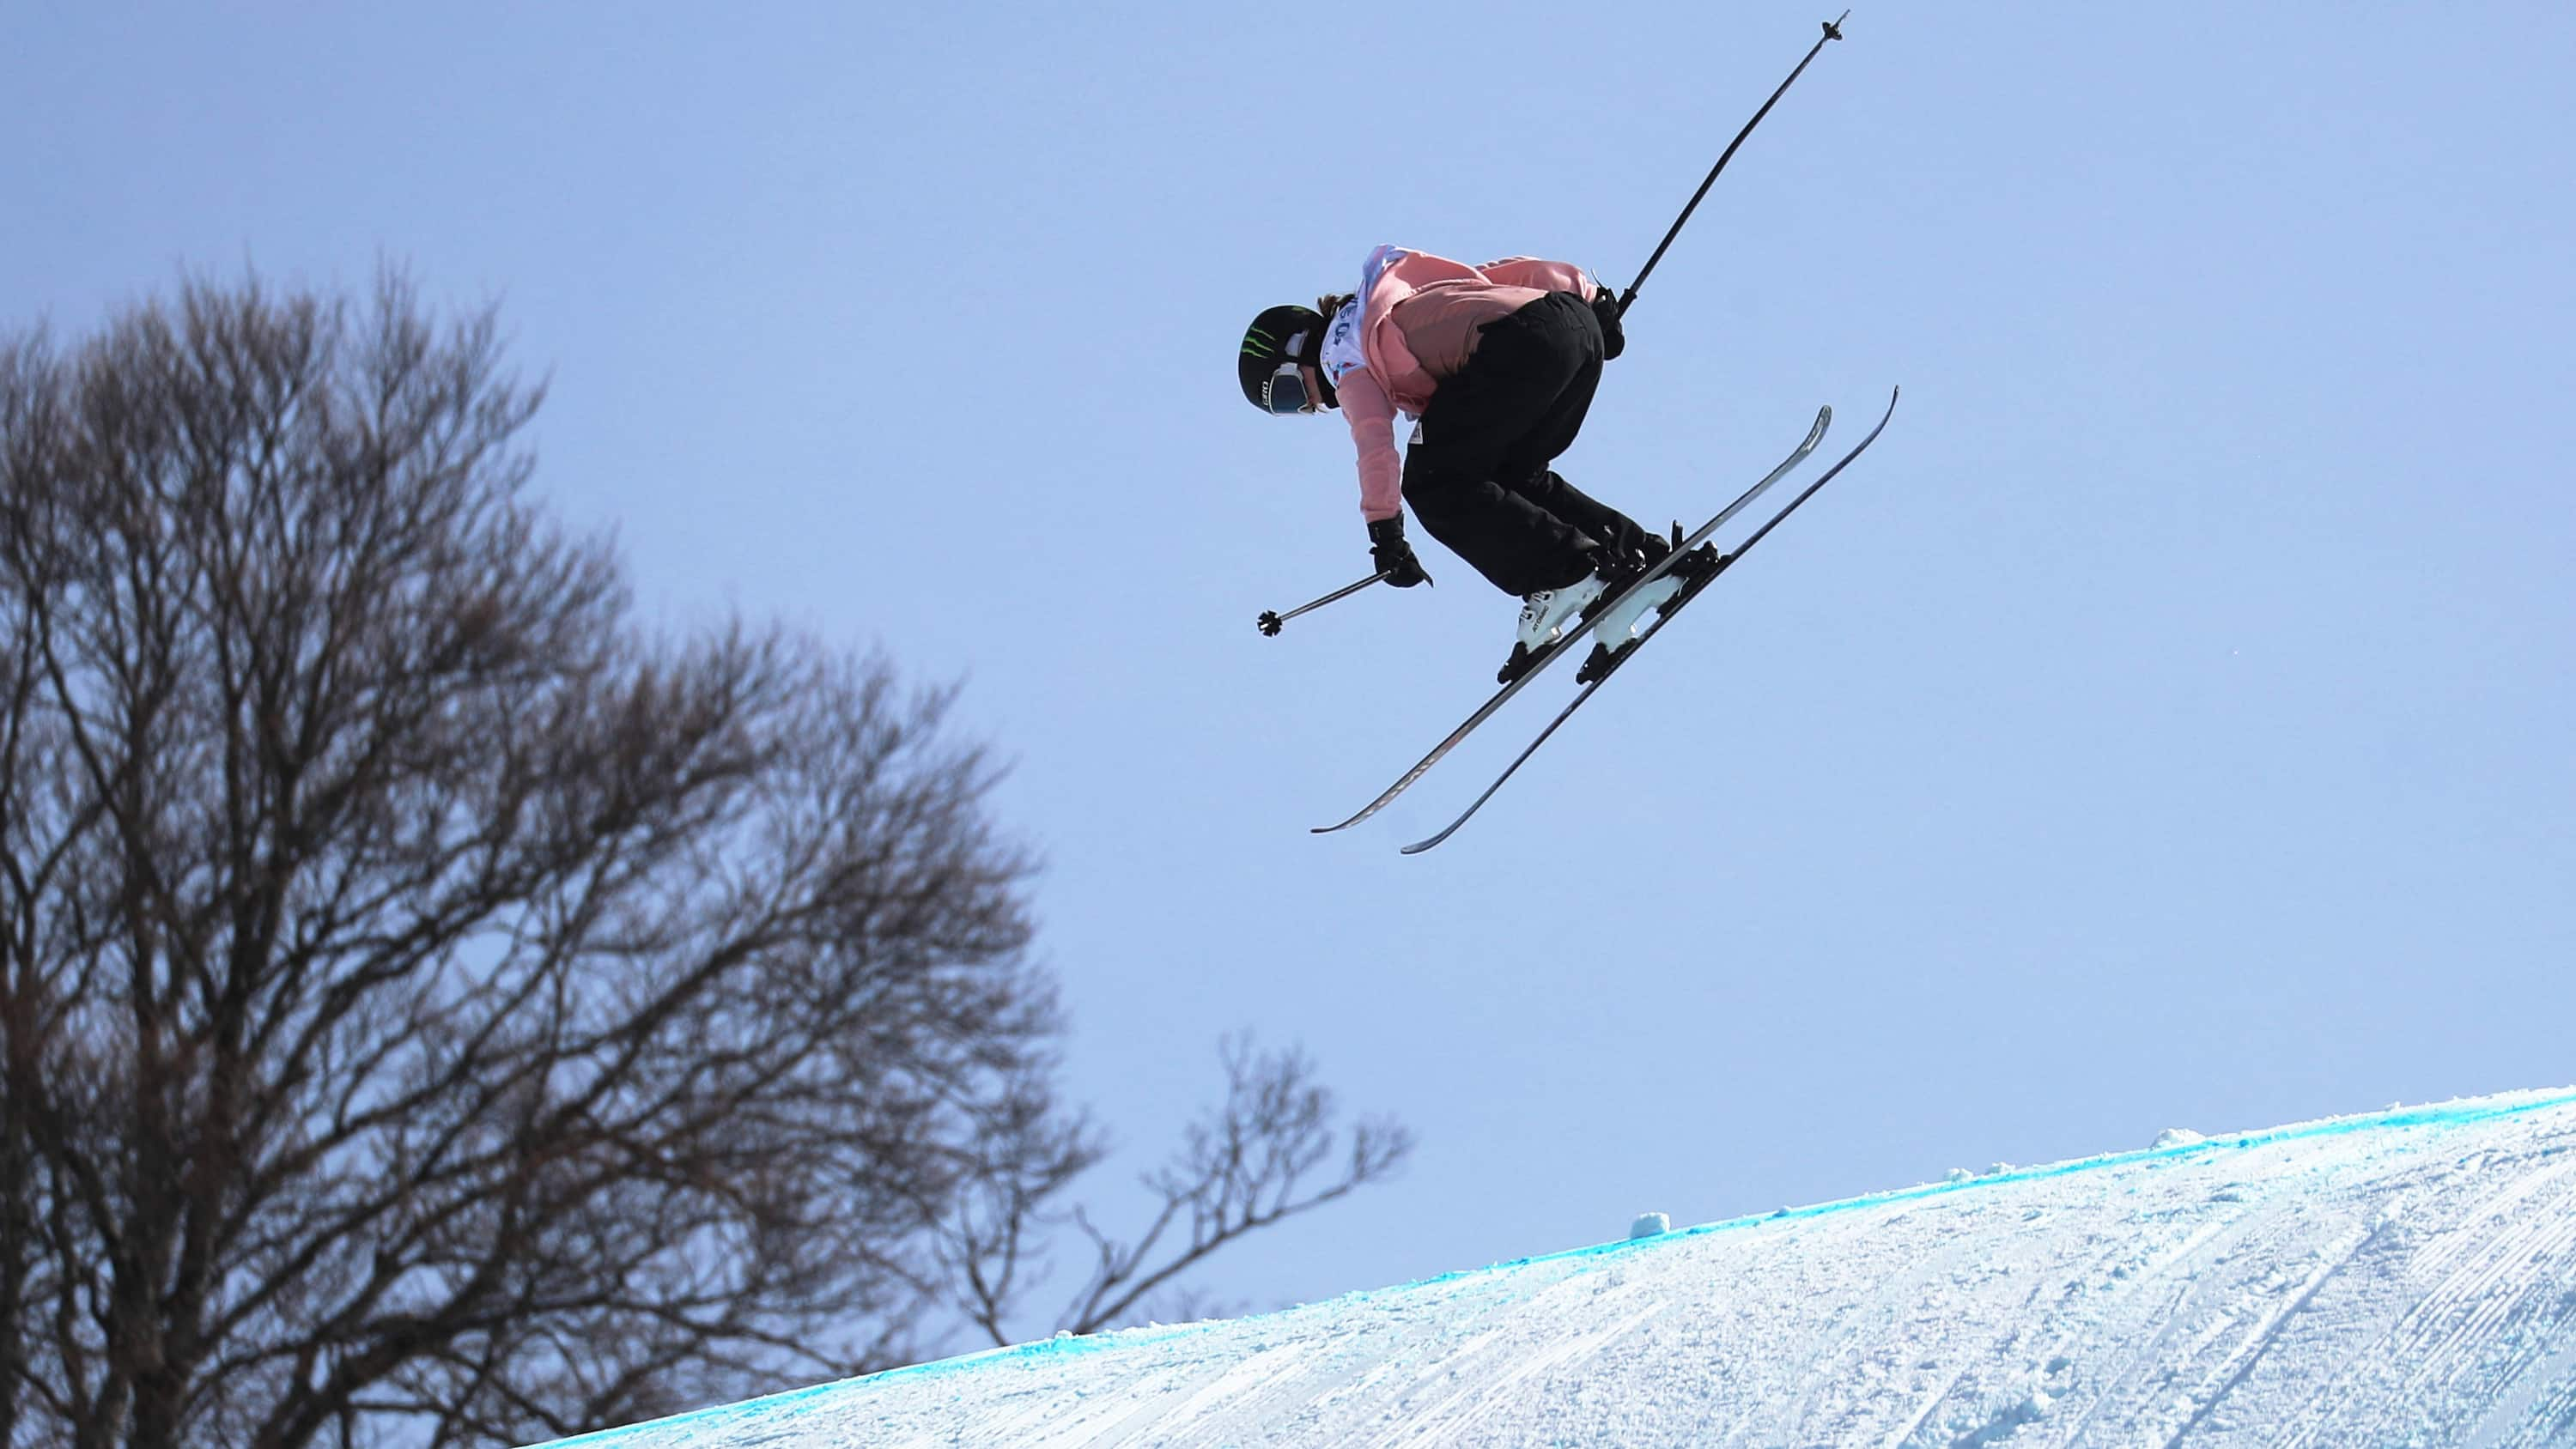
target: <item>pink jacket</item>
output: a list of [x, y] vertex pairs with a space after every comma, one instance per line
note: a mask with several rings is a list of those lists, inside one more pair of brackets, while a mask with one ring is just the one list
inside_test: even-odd
[[[1498, 318], [1550, 291], [1569, 291], [1589, 299], [1597, 289], [1594, 279], [1578, 266], [1517, 256], [1474, 267], [1430, 254], [1382, 245], [1368, 257], [1358, 298], [1333, 319], [1322, 358], [1357, 449], [1363, 517], [1372, 522], [1401, 513], [1401, 460], [1392, 438], [1396, 412], [1419, 418], [1440, 381], [1415, 354], [1396, 309], [1411, 297], [1437, 289], [1453, 324], [1460, 306], [1487, 305]], [[1474, 289], [1479, 296], [1460, 299], [1453, 289]]]

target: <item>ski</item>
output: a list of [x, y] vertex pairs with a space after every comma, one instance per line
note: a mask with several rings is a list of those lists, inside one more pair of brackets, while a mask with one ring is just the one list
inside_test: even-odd
[[1611, 653], [1605, 666], [1593, 677], [1475, 801], [1450, 824], [1436, 834], [1401, 848], [1401, 854], [1416, 855], [1439, 845], [1463, 826], [1577, 709], [1699, 593], [1868, 448], [1888, 424], [1901, 388], [1893, 390], [1886, 412], [1867, 436], [1734, 548], [1714, 570], [1689, 584], [1635, 639]]
[[1494, 714], [1521, 689], [1582, 638], [1619, 597], [1658, 578], [1686, 554], [1738, 514], [1813, 452], [1829, 428], [1832, 409], [1821, 407], [1807, 436], [1786, 459], [1685, 539], [1682, 544], [1615, 596], [1604, 599], [1591, 616], [1576, 623], [1534, 658], [1524, 672], [1508, 682], [1384, 792], [1351, 817], [1335, 825], [1311, 828], [1311, 833], [1331, 833], [1352, 827], [1371, 817], [1417, 781], [1477, 727]]

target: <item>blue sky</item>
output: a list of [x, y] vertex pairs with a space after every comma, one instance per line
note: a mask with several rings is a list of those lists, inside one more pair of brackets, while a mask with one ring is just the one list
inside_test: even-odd
[[1730, 575], [1449, 845], [1410, 860], [1394, 848], [1446, 823], [1573, 686], [1551, 678], [1369, 828], [1310, 838], [1370, 796], [1485, 694], [1515, 607], [1426, 540], [1437, 589], [1370, 591], [1260, 639], [1251, 621], [1367, 572], [1347, 442], [1337, 422], [1263, 419], [1235, 391], [1234, 342], [1260, 307], [1345, 287], [1372, 245], [1567, 257], [1622, 283], [1828, 11], [1777, 5], [1258, 7], [1152, 3], [1081, 6], [48, 6], [18, 16], [0, 67], [0, 316], [75, 333], [189, 267], [355, 289], [389, 256], [443, 302], [501, 301], [521, 363], [552, 378], [536, 487], [572, 524], [617, 531], [648, 619], [676, 628], [775, 617], [966, 687], [960, 720], [1018, 763], [998, 808], [1052, 863], [1037, 900], [1074, 1017], [1070, 1082], [1135, 1149], [1095, 1186], [1111, 1205], [1216, 1081], [1215, 1038], [1238, 1025], [1309, 1046], [1351, 1106], [1399, 1112], [1424, 1139], [1408, 1177], [1220, 1259], [1204, 1286], [1257, 1307], [1613, 1238], [1647, 1208], [1686, 1224], [1937, 1178], [1945, 1169], [2142, 1147], [2165, 1125], [2213, 1130], [2576, 1080], [2576, 637], [2570, 501], [2576, 13], [2554, 6], [1864, 6], [1743, 150], [1640, 297], [1567, 476], [1649, 522], [1703, 516], [1782, 454], [1826, 401], [1847, 447], [1897, 382], [1906, 399], [1878, 447]]

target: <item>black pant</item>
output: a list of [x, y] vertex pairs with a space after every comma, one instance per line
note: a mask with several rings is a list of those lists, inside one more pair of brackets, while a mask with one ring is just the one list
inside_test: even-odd
[[1633, 548], [1642, 532], [1632, 519], [1578, 491], [1546, 466], [1571, 446], [1587, 413], [1603, 364], [1603, 337], [1591, 306], [1571, 293], [1552, 292], [1485, 326], [1464, 369], [1438, 383], [1404, 463], [1403, 496], [1426, 531], [1502, 590], [1515, 595], [1570, 585], [1593, 570], [1597, 545]]

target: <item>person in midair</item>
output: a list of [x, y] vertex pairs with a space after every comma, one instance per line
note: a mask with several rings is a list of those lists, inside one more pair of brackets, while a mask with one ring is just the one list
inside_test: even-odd
[[[1667, 555], [1670, 543], [1574, 487], [1549, 466], [1576, 440], [1606, 362], [1625, 347], [1616, 296], [1581, 267], [1519, 256], [1474, 267], [1424, 252], [1380, 245], [1366, 259], [1358, 292], [1324, 296], [1316, 308], [1286, 304], [1261, 311], [1245, 334], [1238, 365], [1243, 392], [1255, 406], [1281, 416], [1340, 410], [1356, 445], [1362, 509], [1375, 565], [1399, 588], [1427, 579], [1404, 534], [1403, 505], [1409, 504], [1424, 529], [1498, 588], [1521, 598], [1517, 637], [1498, 679], [1515, 679], [1546, 645]], [[1597, 634], [1612, 649], [1625, 641], [1639, 619], [1717, 561], [1705, 548], [1617, 602]], [[1417, 423], [1400, 463], [1392, 431], [1399, 410]]]

